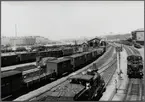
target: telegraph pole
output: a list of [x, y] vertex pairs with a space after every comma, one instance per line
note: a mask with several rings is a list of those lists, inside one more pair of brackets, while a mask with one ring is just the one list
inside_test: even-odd
[[117, 59], [117, 79], [115, 79], [115, 83], [116, 91], [117, 92], [120, 81], [120, 80], [122, 77], [121, 76], [122, 72], [120, 66], [121, 62], [120, 64], [121, 55], [120, 52], [122, 51], [121, 47], [116, 47]]

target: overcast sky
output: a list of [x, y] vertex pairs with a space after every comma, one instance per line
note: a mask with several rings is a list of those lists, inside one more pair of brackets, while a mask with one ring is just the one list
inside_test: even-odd
[[1, 35], [4, 36], [15, 36], [15, 24], [17, 24], [17, 36], [35, 36], [33, 35], [46, 37], [52, 40], [56, 40], [69, 38], [88, 37], [98, 36], [103, 35], [107, 35], [111, 32], [116, 33], [130, 33], [130, 31], [135, 30], [139, 28], [144, 28], [144, 1], [89, 1], [42, 1], [20, 1], [22, 2], [15, 1], [5, 2], [7, 1], [1, 3]]

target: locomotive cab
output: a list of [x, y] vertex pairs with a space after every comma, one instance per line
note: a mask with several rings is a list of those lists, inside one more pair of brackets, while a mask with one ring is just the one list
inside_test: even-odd
[[80, 75], [76, 75], [72, 77], [69, 79], [71, 84], [79, 84], [85, 86], [85, 91], [83, 91], [82, 94], [81, 92], [79, 96], [81, 96], [76, 100], [81, 100], [81, 102], [84, 98], [83, 97], [87, 98], [87, 100], [93, 100], [94, 98], [97, 99], [102, 95], [105, 90], [105, 83], [103, 79], [100, 75], [99, 73], [93, 72], [92, 73], [88, 72], [86, 74]]

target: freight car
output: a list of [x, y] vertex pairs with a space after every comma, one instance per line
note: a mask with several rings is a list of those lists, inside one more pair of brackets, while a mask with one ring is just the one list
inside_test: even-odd
[[68, 59], [64, 58], [60, 58], [56, 60], [54, 60], [47, 62], [46, 72], [48, 73], [52, 73], [55, 72], [56, 73], [56, 77], [59, 77], [68, 73], [72, 72], [72, 68], [71, 61]]
[[1, 59], [1, 64], [2, 68], [4, 66], [10, 65], [17, 64], [17, 62], [18, 56], [14, 54], [12, 55], [3, 56], [2, 54]]
[[138, 55], [131, 55], [127, 57], [127, 74], [129, 78], [143, 78], [143, 64], [142, 57]]
[[[91, 57], [94, 58], [96, 58], [93, 60], [97, 59], [98, 54], [100, 55], [104, 52], [102, 49], [102, 53], [98, 53], [97, 51], [99, 50], [93, 50], [92, 52], [88, 52], [87, 54], [90, 54], [90, 56], [88, 56], [85, 55], [86, 53], [81, 53], [73, 55], [70, 56], [72, 57], [65, 57], [54, 59], [52, 57], [51, 61], [49, 60], [45, 61], [47, 62], [43, 64], [43, 61], [37, 62], [39, 63], [38, 65], [42, 67], [36, 67], [32, 65], [26, 66], [24, 67], [19, 67], [15, 69], [21, 71], [22, 71], [22, 83], [23, 81], [22, 87], [23, 85], [22, 90], [27, 91], [35, 89], [47, 83], [65, 75], [74, 71], [75, 70], [77, 70], [87, 64], [89, 60], [86, 59], [90, 59], [92, 58], [88, 58], [92, 55], [95, 55]], [[93, 52], [95, 53], [92, 53]], [[44, 65], [46, 66], [43, 66]]]
[[92, 62], [92, 57], [93, 59], [92, 52], [84, 52], [86, 58], [84, 59], [86, 59], [86, 63], [88, 63]]
[[67, 56], [72, 54], [73, 52], [74, 54], [74, 49], [70, 48], [64, 48], [63, 50], [62, 48], [63, 54], [63, 56]]
[[[32, 77], [28, 77], [24, 80], [28, 87], [31, 86], [33, 86], [33, 84], [40, 81], [41, 80], [52, 80], [52, 79], [54, 80], [58, 78], [64, 76], [62, 75], [66, 75], [74, 71], [79, 69], [88, 64], [88, 63], [91, 59], [92, 58], [96, 58], [94, 60], [98, 58], [97, 55], [97, 50], [93, 50], [92, 52], [88, 52], [76, 54], [70, 56], [59, 58], [57, 58], [57, 59], [53, 57], [45, 58], [45, 61], [43, 57], [41, 60], [41, 57], [37, 58], [41, 61], [35, 62], [40, 64], [38, 65], [42, 67], [37, 71], [37, 75], [35, 73], [34, 75], [35, 75], [37, 76], [34, 76], [32, 75], [34, 74], [30, 74], [31, 76]], [[103, 52], [102, 50], [102, 53], [98, 53], [101, 55]], [[91, 56], [87, 56], [87, 54], [91, 54], [89, 55]], [[93, 57], [91, 55], [95, 55]], [[94, 54], [92, 53], [93, 51], [94, 53]], [[45, 62], [45, 63], [43, 62], [44, 60]], [[90, 60], [88, 60], [89, 58]]]
[[37, 56], [36, 59], [36, 66], [38, 66], [38, 65], [43, 68], [46, 67], [47, 62], [51, 60], [56, 60], [58, 58], [54, 57], [44, 57], [44, 58], [41, 56]]
[[18, 65], [21, 61], [21, 63], [24, 62], [31, 62], [35, 61], [36, 57], [36, 53], [33, 52], [29, 53], [17, 54], [18, 57], [16, 58], [18, 59], [17, 61]]
[[82, 67], [85, 63], [86, 62], [85, 55], [84, 53], [78, 53], [80, 54], [76, 54], [69, 56], [64, 57], [67, 58], [71, 60], [72, 67], [73, 71], [77, 70]]
[[105, 90], [105, 83], [101, 76], [100, 77], [99, 73], [95, 73], [94, 75], [87, 75], [89, 74], [81, 75], [82, 74], [71, 76], [73, 77], [68, 78], [67, 82], [65, 84], [58, 87], [55, 87], [53, 88], [49, 91], [45, 93], [40, 95], [36, 100], [39, 101], [67, 101], [65, 100], [70, 101], [83, 101], [94, 100], [94, 98], [97, 100], [99, 100], [99, 98], [103, 93]]
[[34, 52], [17, 53], [12, 55], [4, 55], [6, 56], [2, 55], [1, 58], [1, 67], [3, 67], [17, 64], [31, 62], [36, 61], [36, 57], [40, 55], [40, 56], [45, 57], [58, 57], [56, 58], [68, 55], [72, 55], [74, 53], [72, 48], [68, 48], [68, 49], [63, 50], [65, 51], [59, 50], [44, 51]]
[[10, 97], [15, 94], [15, 95], [18, 94], [20, 93], [18, 93], [21, 87], [22, 83], [22, 72], [20, 71], [8, 71], [6, 72], [2, 72], [1, 75], [1, 96], [2, 100], [3, 100]]

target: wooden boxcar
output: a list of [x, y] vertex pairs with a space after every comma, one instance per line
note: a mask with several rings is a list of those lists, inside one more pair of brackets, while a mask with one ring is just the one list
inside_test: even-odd
[[94, 49], [92, 52], [92, 58], [95, 59], [97, 58], [97, 49]]
[[86, 63], [88, 63], [92, 61], [92, 52], [84, 52], [86, 58], [84, 59], [86, 59]]
[[78, 68], [79, 68], [86, 63], [86, 58], [84, 53], [78, 53], [80, 54], [76, 54], [69, 56], [64, 57], [67, 58], [71, 60], [71, 64], [73, 65], [73, 70], [78, 70]]
[[59, 59], [50, 61], [47, 62], [47, 66], [46, 71], [47, 73], [51, 73], [55, 72], [57, 76], [61, 76], [67, 72], [68, 72], [68, 73], [72, 71], [72, 67], [71, 62], [70, 60], [65, 58], [63, 58]]
[[13, 65], [17, 63], [18, 56], [15, 54], [11, 55], [1, 56], [1, 67], [8, 66], [9, 65]]
[[28, 53], [18, 54], [19, 58], [19, 61], [22, 62], [26, 62], [35, 61], [36, 59], [36, 53], [34, 52], [30, 52], [32, 53]]
[[63, 56], [66, 56], [74, 54], [73, 53], [73, 49], [72, 48], [69, 48], [61, 50], [63, 51]]
[[9, 71], [1, 73], [1, 94], [2, 98], [14, 95], [14, 94], [18, 94], [19, 89], [20, 90], [22, 83], [22, 72], [20, 71]]

